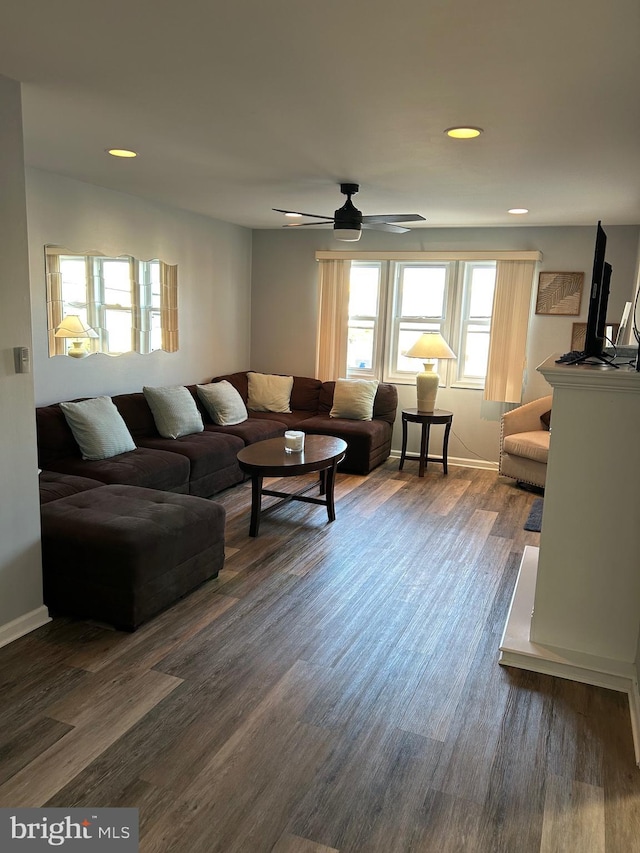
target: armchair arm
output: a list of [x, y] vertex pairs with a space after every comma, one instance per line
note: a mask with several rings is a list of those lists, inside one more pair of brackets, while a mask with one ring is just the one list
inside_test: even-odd
[[536, 400], [532, 401], [508, 412], [501, 416], [501, 432], [503, 437], [518, 433], [545, 429], [540, 420], [540, 416], [552, 408], [552, 403], [553, 395], [549, 395]]

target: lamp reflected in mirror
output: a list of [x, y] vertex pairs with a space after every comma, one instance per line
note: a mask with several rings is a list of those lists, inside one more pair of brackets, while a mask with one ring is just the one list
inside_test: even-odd
[[[45, 245], [45, 268], [47, 303], [47, 329], [49, 356], [68, 355], [79, 358], [96, 353], [114, 356], [130, 353], [149, 354], [157, 351], [174, 352], [178, 350], [178, 316], [177, 267], [156, 258], [145, 260], [128, 255], [108, 255], [95, 251], [75, 252], [63, 246]], [[64, 329], [64, 320], [75, 315], [96, 334], [89, 346], [79, 344], [69, 347], [57, 330]], [[68, 335], [71, 340], [85, 335]]]
[[61, 322], [56, 328], [55, 333], [55, 337], [69, 339], [70, 343], [66, 353], [69, 356], [75, 358], [84, 358], [89, 354], [85, 344], [88, 339], [99, 337], [98, 333], [92, 328], [82, 321], [79, 315], [66, 315]]

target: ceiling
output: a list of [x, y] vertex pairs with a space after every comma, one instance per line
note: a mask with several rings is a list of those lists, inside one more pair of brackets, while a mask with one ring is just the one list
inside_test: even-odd
[[[344, 200], [337, 185], [344, 180], [361, 184], [355, 203], [366, 214], [416, 212], [428, 220], [419, 227], [519, 225], [640, 224], [640, 4], [635, 0], [538, 0], [534, 3], [493, 0], [220, 0], [3, 0], [0, 33], [0, 74], [22, 81], [26, 161], [29, 165], [249, 227], [276, 228], [284, 221], [271, 207], [331, 214]], [[461, 124], [479, 126], [485, 131], [477, 140], [454, 141], [443, 135], [446, 128]], [[104, 152], [115, 145], [139, 151], [136, 160], [116, 160]], [[528, 207], [529, 215], [517, 218], [505, 212], [511, 207]]]

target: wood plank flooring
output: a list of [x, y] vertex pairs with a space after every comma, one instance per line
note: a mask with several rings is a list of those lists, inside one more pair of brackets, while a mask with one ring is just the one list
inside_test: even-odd
[[435, 464], [421, 480], [410, 464], [400, 473], [394, 459], [367, 477], [337, 476], [335, 524], [327, 524], [323, 509], [293, 502], [262, 521], [259, 538], [248, 538], [250, 488], [247, 483], [217, 497], [227, 510], [227, 560], [222, 574], [130, 636], [93, 624], [58, 619], [0, 651], [0, 806], [126, 806], [139, 808], [143, 853], [548, 853], [640, 853], [640, 772], [635, 764], [626, 696], [610, 691], [497, 665], [498, 647], [524, 544], [538, 544], [539, 535], [522, 530], [534, 495], [487, 471], [451, 467], [447, 478]]

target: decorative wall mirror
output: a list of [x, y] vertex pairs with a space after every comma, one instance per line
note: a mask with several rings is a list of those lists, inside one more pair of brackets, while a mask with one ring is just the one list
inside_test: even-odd
[[157, 259], [142, 261], [128, 255], [109, 257], [97, 252], [78, 253], [62, 247], [47, 245], [45, 249], [45, 262], [49, 356], [64, 355], [84, 356], [96, 352], [117, 356], [127, 352], [148, 353], [158, 350], [173, 352], [178, 349], [177, 268]]

